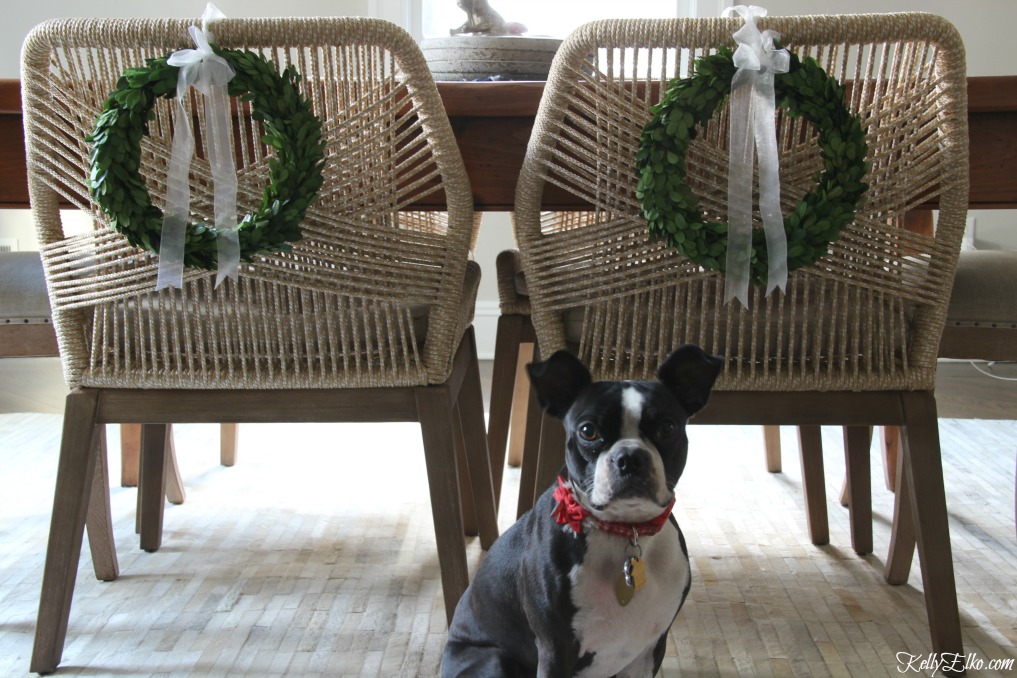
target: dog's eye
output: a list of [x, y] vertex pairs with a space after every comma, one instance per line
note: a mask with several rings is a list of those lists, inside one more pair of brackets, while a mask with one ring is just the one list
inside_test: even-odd
[[584, 422], [579, 426], [577, 431], [580, 437], [587, 442], [591, 442], [597, 440], [599, 437], [599, 433], [595, 425], [590, 422]]
[[675, 435], [678, 429], [677, 424], [672, 421], [663, 421], [658, 428], [658, 435], [663, 438], [669, 438]]

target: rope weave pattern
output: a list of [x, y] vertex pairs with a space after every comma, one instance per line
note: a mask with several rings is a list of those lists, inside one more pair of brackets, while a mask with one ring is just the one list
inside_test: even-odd
[[[755, 289], [747, 310], [736, 303], [723, 305], [723, 274], [702, 269], [664, 245], [650, 243], [635, 191], [638, 176], [634, 165], [641, 131], [672, 77], [687, 77], [694, 59], [731, 40], [739, 19], [593, 21], [573, 33], [557, 52], [517, 189], [516, 228], [532, 306], [532, 317], [543, 354], [571, 345], [599, 379], [651, 378], [659, 362], [677, 345], [691, 341], [727, 359], [718, 387], [727, 390], [843, 390], [928, 389], [934, 385], [936, 355], [966, 215], [967, 201], [966, 83], [963, 46], [954, 28], [937, 17], [921, 14], [878, 15], [767, 18], [760, 26], [780, 32], [782, 43], [801, 57], [812, 56], [832, 75], [849, 86], [847, 106], [862, 117], [870, 150], [870, 188], [854, 222], [816, 265], [791, 273], [786, 294], [765, 298]], [[709, 220], [726, 222], [727, 106], [701, 132], [688, 153], [688, 177]], [[812, 186], [821, 165], [815, 131], [800, 119], [778, 113], [782, 206], [786, 215]], [[540, 213], [540, 200], [545, 184], [556, 185], [593, 205], [583, 218], [565, 222]], [[934, 236], [905, 230], [903, 215], [938, 195], [940, 212]], [[582, 317], [581, 337], [568, 330], [566, 318]]]
[[[325, 182], [301, 227], [305, 237], [288, 253], [260, 256], [241, 266], [241, 279], [214, 289], [208, 272], [188, 271], [183, 289], [154, 292], [158, 257], [130, 247], [91, 200], [86, 181], [89, 148], [84, 139], [123, 70], [187, 45], [187, 20], [57, 20], [41, 25], [28, 37], [23, 54], [24, 105], [31, 195], [67, 381], [72, 385], [155, 388], [320, 388], [418, 385], [443, 382], [449, 373], [453, 352], [472, 317], [477, 274], [473, 266], [467, 283], [466, 261], [476, 233], [468, 179], [429, 69], [411, 37], [396, 26], [376, 19], [227, 19], [213, 26], [218, 45], [262, 52], [281, 69], [292, 63], [302, 75], [301, 90], [323, 122], [326, 151]], [[263, 145], [261, 124], [251, 118], [250, 104], [235, 99], [233, 136], [239, 179], [238, 214], [249, 213], [259, 204], [275, 149]], [[159, 99], [142, 145], [142, 172], [155, 204], [162, 209], [176, 103]], [[191, 166], [192, 219], [213, 220], [212, 182], [205, 150], [203, 97], [191, 94], [198, 150]], [[96, 228], [84, 234], [66, 234], [56, 201], [66, 201], [90, 214]], [[417, 200], [444, 190], [448, 213], [413, 213], [405, 210]]]

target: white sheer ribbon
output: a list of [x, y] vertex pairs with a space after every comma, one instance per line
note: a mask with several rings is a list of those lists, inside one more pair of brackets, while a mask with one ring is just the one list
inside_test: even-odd
[[211, 49], [212, 36], [208, 25], [225, 16], [209, 2], [202, 17], [202, 27], [190, 26], [189, 33], [197, 48], [175, 51], [167, 60], [167, 64], [179, 67], [177, 87], [178, 110], [174, 124], [174, 136], [167, 179], [167, 194], [162, 231], [157, 289], [165, 287], [182, 287], [185, 230], [190, 212], [189, 168], [194, 147], [190, 108], [187, 101], [188, 89], [192, 85], [207, 98], [205, 107], [209, 162], [213, 179], [215, 226], [219, 234], [217, 240], [218, 267], [216, 285], [227, 277], [236, 278], [239, 267], [239, 243], [236, 213], [237, 179], [230, 135], [230, 111], [227, 84], [235, 75], [231, 66]]
[[729, 218], [725, 289], [725, 303], [736, 297], [747, 308], [752, 244], [752, 195], [754, 156], [757, 150], [759, 157], [759, 201], [768, 253], [767, 294], [777, 287], [784, 291], [787, 279], [787, 244], [780, 204], [779, 162], [776, 136], [774, 79], [776, 74], [789, 71], [789, 55], [786, 49], [775, 49], [774, 41], [780, 35], [770, 30], [760, 32], [755, 23], [756, 18], [768, 14], [764, 8], [756, 6], [734, 6], [723, 11], [726, 18], [739, 14], [746, 22], [733, 36], [738, 45], [732, 60], [738, 69], [732, 81], [730, 103], [729, 173], [728, 184], [728, 214]]

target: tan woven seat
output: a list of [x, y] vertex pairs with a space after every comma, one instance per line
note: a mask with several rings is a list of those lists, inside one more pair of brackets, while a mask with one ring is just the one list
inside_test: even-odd
[[[899, 506], [888, 568], [904, 555], [900, 530], [914, 514], [934, 652], [960, 652], [962, 647], [933, 394], [937, 354], [967, 209], [967, 137], [964, 50], [955, 28], [937, 17], [921, 14], [765, 18], [759, 28], [779, 31], [782, 43], [801, 57], [814, 56], [826, 71], [850, 86], [846, 105], [860, 117], [867, 136], [870, 187], [864, 204], [823, 259], [790, 275], [786, 294], [751, 290], [749, 309], [722, 303], [723, 275], [697, 266], [664, 244], [651, 242], [636, 194], [636, 159], [642, 129], [672, 76], [685, 75], [696, 57], [732, 41], [741, 20], [597, 21], [577, 29], [560, 47], [547, 83], [517, 188], [515, 223], [537, 341], [544, 354], [571, 347], [599, 379], [651, 378], [658, 363], [677, 345], [691, 341], [726, 360], [709, 405], [694, 420], [703, 423], [818, 425], [903, 425], [907, 437], [903, 465], [913, 491], [907, 506]], [[689, 150], [687, 175], [709, 221], [727, 222], [727, 109], [717, 112]], [[787, 214], [813, 185], [818, 153], [814, 129], [789, 116], [778, 116], [783, 211]], [[542, 196], [549, 185], [589, 203], [595, 217], [569, 230], [550, 228], [541, 219]], [[535, 487], [547, 487], [560, 467], [563, 430], [544, 417]], [[937, 196], [941, 215], [934, 234], [915, 233], [904, 228], [904, 214]], [[582, 322], [578, 345], [570, 346], [563, 312], [581, 306]], [[867, 472], [867, 450], [854, 438], [848, 451], [850, 473]], [[806, 483], [822, 473], [821, 459], [804, 459]], [[774, 327], [786, 338], [774, 340]]]
[[[256, 255], [242, 265], [238, 280], [214, 287], [214, 271], [186, 270], [182, 289], [155, 291], [157, 255], [131, 247], [90, 199], [86, 184], [90, 146], [85, 140], [121, 72], [190, 45], [187, 20], [56, 20], [35, 28], [24, 45], [22, 82], [31, 198], [65, 375], [70, 387], [31, 670], [45, 674], [57, 668], [65, 638], [84, 527], [100, 549], [94, 565], [101, 579], [118, 575], [111, 537], [105, 457], [99, 453], [96, 430], [108, 421], [142, 424], [142, 547], [154, 551], [161, 543], [163, 473], [166, 426], [174, 422], [420, 421], [446, 611], [449, 618], [468, 581], [464, 530], [473, 524], [485, 549], [498, 536], [472, 320], [479, 269], [467, 259], [475, 227], [469, 183], [436, 87], [418, 48], [406, 32], [382, 20], [335, 18], [222, 20], [213, 29], [217, 45], [261, 52], [281, 69], [291, 64], [301, 73], [301, 91], [323, 123], [325, 150], [324, 185], [300, 226], [304, 237], [287, 253]], [[261, 142], [264, 132], [243, 101], [237, 105], [232, 132], [238, 167], [238, 214], [244, 215], [259, 204], [274, 151]], [[175, 102], [159, 99], [142, 146], [142, 169], [153, 203], [163, 208]], [[191, 166], [191, 219], [213, 220], [213, 209], [201, 96], [190, 97], [199, 147]], [[63, 200], [91, 214], [96, 230], [77, 236], [65, 235], [58, 207]], [[439, 190], [445, 195], [448, 213], [408, 215], [412, 203]], [[299, 437], [287, 453], [299, 454]], [[384, 465], [384, 444], [375, 452]]]

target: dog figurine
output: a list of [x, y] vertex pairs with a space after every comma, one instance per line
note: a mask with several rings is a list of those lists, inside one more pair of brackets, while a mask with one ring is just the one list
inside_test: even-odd
[[723, 361], [690, 344], [676, 349], [658, 368], [658, 381], [593, 381], [589, 371], [575, 356], [563, 350], [527, 368], [540, 404], [549, 415], [562, 419], [566, 432], [566, 464], [556, 484], [492, 546], [456, 609], [442, 658], [442, 676], [496, 677], [653, 676], [662, 664], [667, 633], [688, 594], [692, 578], [683, 534], [671, 512], [675, 502], [674, 488], [686, 465], [688, 442], [685, 431], [686, 420], [705, 405]]
[[460, 26], [449, 30], [450, 35], [471, 34], [487, 35], [491, 36], [520, 35], [526, 32], [526, 26], [517, 22], [506, 22], [499, 13], [491, 7], [488, 0], [457, 0], [457, 6], [467, 14], [467, 21]]

